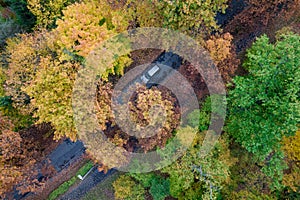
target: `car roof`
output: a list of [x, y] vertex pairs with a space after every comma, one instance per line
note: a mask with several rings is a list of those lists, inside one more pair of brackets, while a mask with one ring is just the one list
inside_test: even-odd
[[149, 75], [152, 76], [159, 70], [159, 68], [156, 64], [155, 66], [151, 68], [148, 72]]

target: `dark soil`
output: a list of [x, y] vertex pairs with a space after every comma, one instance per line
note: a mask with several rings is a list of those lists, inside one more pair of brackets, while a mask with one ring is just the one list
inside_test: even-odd
[[35, 158], [38, 162], [44, 159], [45, 159], [46, 154], [47, 155], [55, 149], [61, 142], [56, 142], [54, 141], [52, 136], [53, 130], [50, 124], [46, 123], [35, 125], [34, 125], [26, 129], [20, 131], [20, 134], [22, 138], [25, 143], [25, 146], [33, 148], [32, 149], [32, 151], [36, 151], [36, 156]]
[[247, 2], [244, 0], [230, 0], [228, 7], [226, 10], [226, 12], [224, 14], [220, 12], [218, 14], [217, 12], [216, 19], [219, 26], [223, 27], [237, 15], [243, 11], [246, 7], [247, 6]]
[[[286, 0], [276, 5], [271, 1], [264, 4], [266, 5], [258, 5], [250, 4], [248, 0], [232, 0], [228, 10], [234, 9], [237, 12], [232, 17], [229, 12], [228, 16], [233, 19], [228, 21], [222, 25], [224, 32], [228, 32], [232, 34], [234, 38], [234, 43], [236, 47], [236, 51], [240, 56], [241, 59], [244, 59], [245, 52], [247, 48], [251, 47], [251, 45], [255, 40], [255, 39], [263, 34], [267, 34], [270, 38], [274, 40], [275, 34], [278, 30], [285, 26], [289, 25], [295, 18], [299, 13], [300, 5], [294, 1], [290, 0]], [[222, 15], [219, 15], [220, 23], [224, 21], [222, 19]]]

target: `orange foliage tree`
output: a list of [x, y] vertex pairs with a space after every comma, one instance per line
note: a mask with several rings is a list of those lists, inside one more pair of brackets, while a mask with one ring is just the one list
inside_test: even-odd
[[23, 193], [30, 191], [34, 191], [38, 187], [43, 186], [36, 179], [32, 178], [35, 173], [33, 167], [35, 160], [32, 156], [32, 154], [23, 143], [24, 142], [19, 133], [12, 131], [13, 127], [11, 121], [4, 117], [0, 115], [0, 148], [1, 152], [0, 157], [0, 169], [1, 173], [0, 180], [0, 196], [4, 197], [6, 192], [12, 190], [14, 186], [18, 186], [21, 182], [25, 182], [27, 184], [22, 184], [18, 189]]
[[217, 36], [211, 36], [209, 40], [206, 41], [205, 47], [209, 52], [214, 62], [217, 66], [225, 82], [229, 82], [237, 69], [240, 62], [236, 55], [234, 45], [232, 44], [233, 36], [229, 33], [225, 33], [225, 34]]

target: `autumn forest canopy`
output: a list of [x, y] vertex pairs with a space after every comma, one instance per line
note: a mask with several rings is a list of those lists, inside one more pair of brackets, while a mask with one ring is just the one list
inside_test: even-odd
[[[118, 0], [0, 0], [0, 172], [0, 199], [14, 199], [14, 193], [28, 194], [35, 199], [52, 199], [48, 195], [63, 182], [68, 185], [79, 168], [87, 160], [104, 172], [131, 163], [132, 170], [118, 175], [109, 185], [114, 198], [122, 200], [151, 199], [157, 200], [172, 199], [186, 200], [212, 199], [300, 199], [300, 0], [292, 0]], [[78, 73], [88, 66], [91, 53], [107, 40], [123, 32], [146, 27], [164, 28], [176, 31], [194, 39], [208, 54], [223, 81], [226, 92], [226, 97], [210, 93], [204, 77], [189, 60], [181, 59], [177, 70], [192, 88], [197, 100], [197, 107], [191, 110], [188, 103], [192, 95], [182, 87], [185, 105], [181, 103], [171, 89], [159, 84], [151, 86], [142, 83], [129, 85], [127, 89], [131, 94], [129, 101], [118, 105], [116, 113], [112, 107], [115, 87], [125, 74], [141, 65], [153, 63], [169, 49], [149, 49], [132, 50], [129, 43], [113, 43], [114, 48], [120, 48], [126, 44], [128, 54], [114, 56], [114, 61], [108, 65], [102, 65], [92, 76], [97, 77], [95, 93], [89, 104], [95, 114], [97, 128], [111, 144], [126, 152], [116, 159], [105, 145], [100, 145], [98, 136], [90, 137], [81, 164], [75, 164], [61, 172], [54, 168], [47, 156], [60, 144], [67, 139], [75, 142], [82, 139], [75, 122], [73, 94]], [[161, 158], [167, 158], [177, 151], [177, 145], [186, 149], [174, 162], [147, 173], [135, 173], [138, 169], [145, 170], [153, 163], [138, 164], [131, 160], [130, 153], [146, 154], [153, 151]], [[211, 133], [210, 125], [222, 117], [226, 116], [219, 138], [209, 152], [203, 156], [201, 147]], [[218, 99], [227, 106], [225, 113], [220, 106], [214, 106], [214, 99]], [[166, 78], [173, 76], [172, 72], [163, 74]], [[130, 121], [135, 124], [135, 128], [129, 128]]]

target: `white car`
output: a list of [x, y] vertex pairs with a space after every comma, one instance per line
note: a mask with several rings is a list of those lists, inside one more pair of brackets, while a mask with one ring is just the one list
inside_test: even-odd
[[158, 71], [159, 73], [160, 67], [159, 69], [158, 65], [154, 65], [153, 67], [141, 76], [141, 79], [144, 84], [147, 84], [153, 75], [154, 76]]

